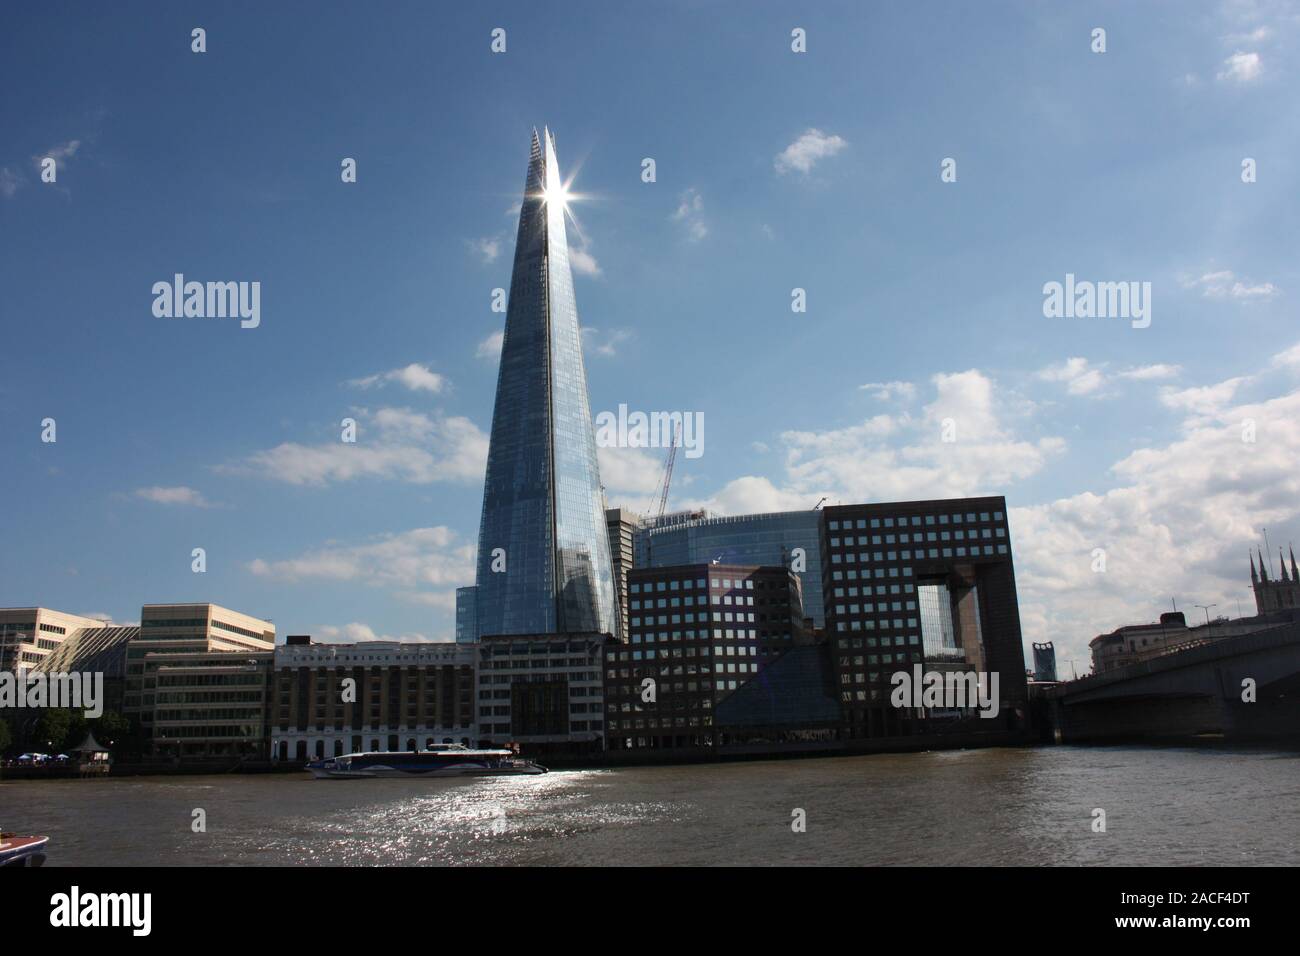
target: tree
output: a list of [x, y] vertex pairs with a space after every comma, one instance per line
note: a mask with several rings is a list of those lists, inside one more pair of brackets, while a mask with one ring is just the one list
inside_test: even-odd
[[47, 746], [56, 750], [61, 749], [69, 736], [72, 722], [72, 715], [70, 711], [61, 709], [49, 709], [44, 712], [37, 724], [36, 738], [38, 747], [43, 748]]
[[116, 743], [120, 742], [129, 735], [131, 729], [129, 720], [120, 713], [113, 711], [106, 711], [92, 723], [93, 732], [100, 743], [105, 746], [110, 748]]

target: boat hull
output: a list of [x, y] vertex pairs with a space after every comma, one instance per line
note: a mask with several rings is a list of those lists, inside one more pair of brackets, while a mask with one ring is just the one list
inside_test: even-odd
[[497, 767], [457, 766], [425, 770], [404, 769], [376, 766], [358, 770], [350, 770], [309, 766], [308, 770], [318, 779], [404, 778], [428, 778], [534, 775], [547, 773], [548, 769], [533, 764], [517, 767]]
[[0, 868], [35, 867], [42, 866], [47, 858], [44, 851], [48, 842], [48, 837], [38, 836], [26, 836], [22, 837], [11, 834], [2, 834], [0, 838]]
[[449, 746], [441, 749], [425, 751], [357, 753], [318, 759], [307, 764], [306, 768], [316, 779], [340, 779], [422, 777], [438, 778], [472, 776], [510, 776], [543, 774], [547, 769], [522, 758], [512, 750], [500, 749], [471, 750], [462, 746]]

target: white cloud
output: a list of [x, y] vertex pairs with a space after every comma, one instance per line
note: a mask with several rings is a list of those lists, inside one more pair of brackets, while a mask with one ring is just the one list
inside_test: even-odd
[[868, 383], [859, 386], [860, 390], [869, 391], [873, 398], [883, 401], [891, 401], [896, 399], [904, 401], [911, 401], [916, 395], [916, 387], [913, 383], [904, 381]]
[[577, 273], [594, 277], [602, 274], [599, 264], [595, 258], [589, 252], [585, 246], [581, 248], [571, 246], [569, 252], [569, 259], [571, 267]]
[[600, 329], [591, 327], [582, 327], [581, 332], [582, 344], [587, 353], [603, 357], [612, 357], [616, 355], [618, 345], [631, 337], [631, 331], [624, 329], [615, 329], [602, 333]]
[[324, 643], [355, 643], [367, 641], [409, 641], [426, 642], [431, 639], [418, 632], [406, 633], [399, 635], [377, 634], [370, 626], [360, 622], [352, 622], [341, 627], [323, 624], [315, 629], [314, 638], [318, 638]]
[[1105, 379], [1102, 370], [1096, 367], [1090, 367], [1087, 359], [1080, 357], [1072, 357], [1059, 364], [1049, 366], [1037, 372], [1037, 377], [1045, 381], [1064, 383], [1069, 394], [1074, 395], [1086, 395], [1096, 393], [1104, 383]]
[[810, 509], [816, 502], [818, 497], [810, 497], [811, 493], [801, 493], [789, 488], [779, 488], [766, 477], [758, 476], [744, 476], [730, 482], [705, 502], [691, 502], [677, 507], [703, 506], [716, 515], [735, 515]]
[[1271, 362], [1274, 366], [1286, 367], [1294, 369], [1300, 369], [1300, 343], [1297, 344], [1274, 356]]
[[846, 141], [838, 135], [828, 135], [817, 129], [811, 127], [775, 157], [774, 164], [778, 173], [784, 174], [793, 170], [805, 174], [809, 173], [815, 164], [822, 159], [833, 156], [843, 150], [847, 145]]
[[1232, 270], [1223, 270], [1205, 274], [1193, 279], [1184, 279], [1182, 283], [1185, 288], [1200, 288], [1203, 297], [1212, 298], [1230, 298], [1240, 300], [1265, 299], [1271, 298], [1281, 291], [1271, 282], [1251, 283], [1240, 281]]
[[609, 507], [624, 507], [640, 513], [645, 508], [650, 498], [660, 486], [664, 461], [660, 453], [667, 454], [662, 449], [654, 449], [597, 446], [597, 455], [601, 481], [604, 487]]
[[1257, 44], [1266, 40], [1271, 36], [1271, 32], [1269, 28], [1265, 26], [1261, 26], [1249, 32], [1231, 34], [1223, 38], [1227, 43], [1238, 44], [1250, 43]]
[[1239, 83], [1248, 83], [1257, 79], [1262, 71], [1262, 62], [1258, 53], [1237, 51], [1223, 61], [1222, 69], [1216, 76], [1221, 81], [1229, 81]]
[[[404, 408], [381, 408], [372, 413], [358, 411], [361, 421], [356, 444], [334, 441], [312, 446], [291, 442], [252, 454], [239, 464], [217, 467], [220, 472], [249, 474], [291, 484], [319, 486], [364, 478], [378, 478], [422, 484], [443, 481], [472, 483], [482, 481], [486, 464], [488, 437], [469, 419], [457, 416], [431, 416]], [[373, 438], [366, 434], [368, 427], [376, 430]]]
[[1250, 285], [1235, 281], [1228, 294], [1237, 299], [1264, 298], [1270, 298], [1278, 293], [1278, 288], [1269, 282]]
[[480, 358], [498, 359], [503, 346], [504, 336], [504, 330], [499, 330], [490, 334], [477, 346], [476, 356]]
[[1166, 407], [1192, 415], [1213, 415], [1221, 411], [1233, 398], [1239, 387], [1249, 379], [1246, 377], [1237, 377], [1208, 386], [1186, 388], [1181, 390], [1168, 387], [1161, 390], [1160, 401]]
[[1182, 372], [1181, 365], [1157, 363], [1149, 365], [1134, 367], [1117, 373], [1117, 377], [1138, 381], [1151, 381], [1168, 379], [1177, 377]]
[[672, 220], [683, 223], [686, 229], [687, 238], [691, 241], [696, 242], [700, 241], [708, 235], [708, 227], [702, 216], [703, 206], [703, 200], [701, 195], [695, 188], [690, 188], [681, 194], [678, 207], [672, 216]]
[[6, 199], [12, 198], [17, 191], [23, 184], [23, 179], [16, 173], [8, 167], [0, 167], [0, 196]]
[[503, 247], [503, 240], [499, 237], [486, 237], [473, 240], [467, 240], [466, 244], [472, 252], [478, 255], [484, 264], [490, 264], [496, 261], [499, 257]]
[[436, 394], [441, 393], [448, 383], [443, 375], [434, 372], [424, 365], [413, 363], [407, 366], [389, 371], [351, 380], [347, 384], [366, 389], [390, 383], [397, 383], [412, 391], [425, 391]]
[[164, 505], [176, 505], [203, 508], [213, 507], [199, 491], [186, 486], [152, 486], [137, 489], [134, 493], [136, 497]]
[[[1015, 416], [995, 390], [995, 381], [978, 370], [932, 376], [933, 399], [916, 414], [880, 414], [848, 427], [823, 431], [786, 431], [779, 436], [784, 446], [785, 478], [780, 486], [762, 476], [745, 476], [729, 483], [713, 496], [680, 506], [703, 506], [718, 514], [809, 508], [823, 495], [839, 501], [904, 500], [1001, 492], [1008, 484], [1034, 475], [1066, 446], [1062, 439], [1051, 436], [1030, 440], [1013, 435], [1007, 420]], [[955, 432], [955, 441], [943, 441], [949, 425]]]
[[67, 160], [75, 156], [81, 145], [81, 141], [74, 139], [62, 144], [56, 144], [41, 154], [31, 157], [34, 166], [39, 170], [44, 159], [51, 158], [55, 160], [57, 169], [64, 169]]
[[444, 525], [376, 536], [363, 544], [343, 545], [334, 542], [292, 558], [276, 560], [255, 559], [246, 566], [256, 576], [286, 583], [300, 583], [306, 581], [343, 582], [362, 584], [387, 590], [400, 600], [447, 610], [454, 608], [455, 588], [473, 580], [475, 546], [460, 539], [456, 533]]

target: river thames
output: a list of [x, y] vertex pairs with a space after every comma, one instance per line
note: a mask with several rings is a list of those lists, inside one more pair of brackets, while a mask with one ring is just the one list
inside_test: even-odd
[[[1268, 750], [1045, 747], [558, 772], [532, 778], [321, 781], [291, 774], [0, 782], [0, 824], [6, 829], [50, 835], [49, 866], [118, 865], [835, 865], [925, 864], [944, 865], [1300, 865], [1300, 754]], [[1105, 810], [1106, 832], [1094, 832], [1094, 809]], [[207, 832], [193, 832], [195, 810], [202, 810]], [[805, 833], [791, 828], [799, 809], [807, 820]]]

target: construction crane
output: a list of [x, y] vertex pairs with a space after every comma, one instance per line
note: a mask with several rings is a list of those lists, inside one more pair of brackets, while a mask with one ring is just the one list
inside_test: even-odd
[[657, 511], [654, 510], [654, 501], [653, 497], [647, 508], [646, 518], [656, 520], [662, 517], [665, 512], [675, 460], [678, 441], [678, 427], [675, 423], [661, 483], [655, 489], [660, 492]]

